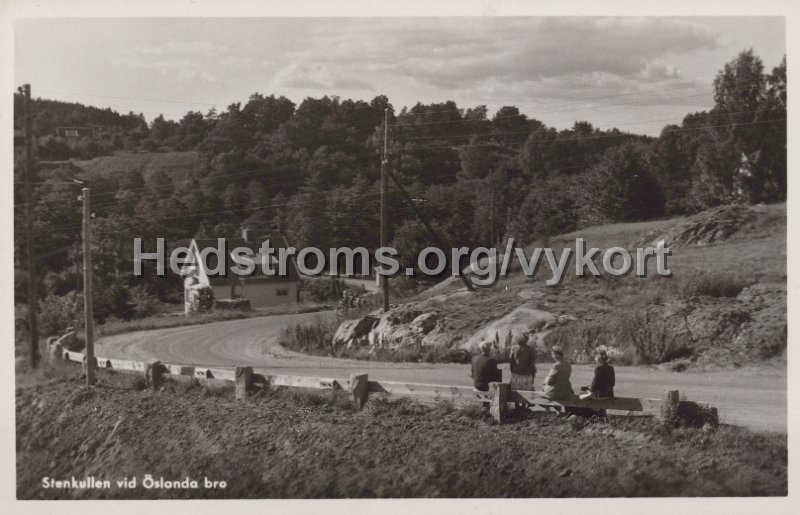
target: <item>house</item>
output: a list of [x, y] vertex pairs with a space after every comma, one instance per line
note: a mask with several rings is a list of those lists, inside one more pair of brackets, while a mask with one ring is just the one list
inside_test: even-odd
[[[200, 291], [207, 287], [211, 288], [215, 300], [234, 299], [247, 299], [252, 309], [297, 303], [299, 292], [299, 275], [292, 259], [288, 260], [285, 276], [266, 275], [262, 264], [262, 256], [259, 251], [263, 241], [268, 241], [271, 248], [276, 249], [272, 257], [272, 269], [277, 270], [277, 249], [290, 247], [284, 237], [265, 237], [257, 240], [249, 238], [249, 231], [244, 229], [240, 238], [229, 238], [225, 239], [226, 262], [225, 266], [226, 276], [212, 273], [217, 267], [218, 239], [193, 239], [189, 248], [198, 266], [192, 268], [192, 272], [184, 278], [185, 314], [197, 311], [200, 301]], [[233, 260], [232, 251], [238, 247], [247, 247], [255, 251], [247, 256], [256, 264], [256, 270], [248, 276], [241, 276], [230, 271], [238, 265]], [[199, 257], [204, 250], [208, 253], [205, 261]]]
[[56, 128], [56, 135], [59, 137], [72, 139], [86, 137], [94, 140], [95, 134], [95, 128], [87, 126], [81, 127], [75, 127], [60, 127]]

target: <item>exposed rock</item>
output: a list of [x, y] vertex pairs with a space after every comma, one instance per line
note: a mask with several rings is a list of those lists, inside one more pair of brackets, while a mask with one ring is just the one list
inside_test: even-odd
[[756, 214], [751, 208], [740, 205], [726, 205], [701, 212], [670, 228], [646, 236], [643, 242], [639, 242], [637, 246], [656, 246], [658, 242], [663, 240], [666, 247], [675, 247], [695, 245], [701, 246], [718, 243], [727, 239], [748, 223], [756, 219]]
[[519, 297], [527, 301], [534, 300], [540, 300], [544, 298], [544, 294], [541, 290], [532, 288], [527, 288], [520, 290], [517, 294]]
[[786, 284], [770, 285], [759, 284], [745, 289], [737, 296], [737, 300], [750, 312], [750, 320], [743, 324], [740, 331], [733, 342], [736, 347], [744, 349], [747, 354], [756, 358], [768, 358], [781, 355], [785, 352], [787, 343], [787, 299]]
[[427, 334], [433, 330], [436, 326], [438, 321], [438, 317], [436, 313], [426, 313], [417, 317], [409, 324], [411, 329], [421, 334]]
[[[651, 328], [651, 333], [669, 335], [676, 343], [684, 345], [695, 355], [703, 354], [705, 358], [713, 360], [715, 355], [735, 355], [735, 363], [780, 356], [786, 349], [787, 328], [786, 319], [786, 285], [767, 285], [759, 284], [745, 289], [735, 298], [694, 297], [647, 308], [646, 322]], [[680, 369], [682, 364], [676, 363]]]
[[427, 299], [428, 302], [446, 302], [456, 298], [466, 297], [474, 294], [474, 292], [470, 291], [465, 288], [461, 288], [450, 292], [436, 295], [432, 296]]
[[356, 346], [364, 346], [368, 344], [368, 334], [378, 322], [377, 318], [368, 315], [362, 318], [344, 321], [338, 328], [333, 339], [333, 343], [335, 347], [340, 347], [345, 346], [349, 348]]
[[518, 334], [528, 334], [531, 338], [529, 344], [536, 345], [540, 351], [544, 351], [544, 338], [550, 330], [558, 325], [574, 318], [570, 317], [560, 317], [551, 313], [524, 305], [517, 308], [505, 316], [486, 325], [463, 343], [461, 347], [469, 352], [474, 353], [478, 352], [478, 346], [481, 341], [488, 339], [495, 342], [499, 351], [503, 354], [510, 349], [514, 337]]

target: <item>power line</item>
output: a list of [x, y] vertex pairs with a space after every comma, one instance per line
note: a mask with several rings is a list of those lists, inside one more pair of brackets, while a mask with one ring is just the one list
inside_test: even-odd
[[[433, 139], [456, 138], [462, 137], [467, 138], [475, 136], [480, 137], [491, 137], [501, 135], [533, 134], [530, 129], [522, 131], [489, 132], [443, 135], [415, 136], [399, 136], [395, 139], [402, 140]], [[742, 114], [754, 114], [762, 110], [753, 110], [733, 112], [715, 113], [708, 113], [703, 116], [707, 117], [721, 117]], [[667, 118], [665, 119], [657, 119], [623, 123], [613, 124], [614, 126], [639, 125], [646, 123], [653, 123], [670, 121], [675, 118]]]
[[[241, 208], [214, 210], [203, 212], [197, 212], [190, 215], [177, 215], [173, 216], [149, 219], [146, 221], [150, 222], [172, 220], [193, 219], [215, 214], [241, 212], [253, 210], [253, 207], [245, 207]], [[291, 201], [281, 204], [275, 204], [260, 206], [254, 210], [262, 210], [281, 207], [291, 207], [311, 204], [328, 201], [319, 198], [318, 200], [300, 201]], [[359, 194], [350, 196], [349, 199], [366, 197], [379, 195], [379, 192], [371, 192], [369, 193]], [[68, 226], [53, 227], [49, 229], [54, 232], [58, 232], [74, 228], [79, 228], [74, 225]], [[330, 192], [319, 192], [323, 194]]]
[[[577, 106], [573, 108], [544, 111], [535, 111], [534, 116], [572, 111], [580, 109], [600, 109], [608, 107], [631, 106], [643, 106], [658, 105], [677, 100], [705, 96], [712, 92], [705, 92], [690, 95], [675, 97], [662, 97], [654, 99], [644, 99], [636, 101], [614, 104], [607, 104], [596, 106], [587, 107], [583, 106]], [[492, 122], [497, 119], [510, 118], [528, 117], [527, 114], [522, 113], [514, 115], [502, 115], [481, 119], [454, 120], [434, 122], [394, 124], [395, 127], [412, 127], [428, 125], [454, 123], [477, 122]], [[423, 110], [419, 112], [410, 112], [398, 114], [398, 118], [409, 117], [423, 117], [432, 114], [450, 113], [462, 115], [463, 108], [448, 109], [450, 110], [432, 111]], [[593, 98], [614, 98], [622, 96], [628, 96], [632, 94], [625, 94], [621, 95], [613, 95], [602, 97], [590, 97], [589, 100]], [[550, 105], [547, 103], [516, 103], [515, 107], [521, 105]], [[588, 99], [578, 99], [570, 102], [570, 104], [583, 103]], [[735, 88], [734, 92], [750, 88], [744, 87], [742, 88]], [[742, 81], [745, 83], [751, 81]]]
[[[267, 167], [224, 174], [217, 177], [208, 176], [197, 179], [205, 186], [217, 183], [228, 183], [232, 179], [239, 179], [250, 176], [267, 176], [282, 171], [297, 170], [295, 177], [313, 172], [311, 169], [303, 169], [303, 165], [317, 162], [313, 158], [307, 160], [278, 167]], [[412, 137], [400, 138], [406, 140], [435, 140], [451, 138], [486, 137], [490, 138], [496, 136], [529, 134], [531, 131], [505, 131], [503, 132]], [[605, 134], [585, 136], [563, 137], [538, 141], [537, 145], [558, 143], [569, 141], [589, 140], [610, 137], [636, 137], [636, 134], [626, 133], [618, 134]], [[94, 206], [103, 207], [113, 206], [119, 200], [115, 198], [121, 191], [111, 191], [97, 194], [94, 197], [106, 198], [106, 202], [95, 202]], [[173, 190], [180, 185], [175, 183], [161, 187], [145, 186], [137, 188], [124, 189], [124, 193], [140, 191], [156, 192]], [[401, 152], [410, 152], [427, 149], [447, 149], [453, 147], [449, 145], [440, 145], [418, 146], [397, 150]], [[722, 117], [739, 114], [755, 113], [759, 110], [752, 110], [729, 113], [710, 113], [703, 116], [707, 118]], [[502, 146], [497, 143], [488, 142], [480, 144], [457, 145], [457, 148], [491, 147]], [[716, 127], [743, 125], [745, 123], [735, 123], [691, 128], [685, 130], [697, 130]], [[666, 121], [670, 119], [659, 119], [633, 122], [627, 125]], [[779, 120], [763, 120], [756, 123], [767, 123]], [[61, 181], [56, 184], [74, 184], [67, 181]], [[371, 156], [372, 152], [366, 152], [358, 155]], [[295, 186], [300, 183], [284, 183], [282, 184]], [[184, 186], [189, 181], [188, 177], [183, 182]], [[676, 132], [672, 129], [666, 132]]]
[[[708, 129], [726, 127], [733, 127], [782, 121], [786, 121], [786, 117], [777, 119], [738, 123], [705, 126], [673, 129], [664, 129], [661, 134], [668, 133]], [[561, 138], [550, 140], [543, 140], [537, 143], [541, 144], [556, 143], [560, 143], [568, 141], [575, 141], [601, 139], [615, 137], [647, 137], [645, 136], [622, 132], [618, 134], [609, 134], [595, 135], [583, 137], [573, 137]], [[497, 144], [479, 145], [459, 145], [450, 145], [417, 146], [407, 149], [402, 149], [399, 151], [412, 151], [422, 149], [435, 149], [440, 148], [444, 149], [449, 148], [453, 149], [470, 147], [475, 146], [498, 146]]]

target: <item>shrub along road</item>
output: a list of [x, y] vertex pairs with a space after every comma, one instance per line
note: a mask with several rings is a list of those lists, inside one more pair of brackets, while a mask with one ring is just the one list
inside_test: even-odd
[[[96, 344], [96, 356], [137, 360], [159, 359], [167, 363], [201, 366], [225, 366], [250, 365], [258, 370], [276, 373], [339, 378], [348, 378], [351, 373], [368, 373], [371, 380], [384, 380], [449, 385], [471, 385], [467, 364], [394, 363], [341, 359], [301, 354], [284, 349], [275, 342], [285, 326], [333, 317], [333, 311], [302, 314], [263, 317], [116, 335], [104, 338]], [[677, 389], [690, 400], [705, 401], [719, 408], [722, 423], [738, 424], [752, 429], [787, 432], [787, 376], [785, 364], [765, 365], [720, 371], [677, 373], [652, 367], [617, 367], [617, 395], [659, 398], [665, 389]], [[572, 382], [574, 389], [591, 381], [592, 366], [574, 365]], [[544, 377], [550, 364], [543, 363], [539, 366], [538, 381]], [[504, 378], [510, 377], [507, 365], [503, 365]]]

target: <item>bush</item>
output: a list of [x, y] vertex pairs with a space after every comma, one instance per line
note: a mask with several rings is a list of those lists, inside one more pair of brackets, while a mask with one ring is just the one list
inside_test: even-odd
[[199, 290], [198, 295], [198, 308], [197, 308], [199, 312], [208, 312], [213, 308], [214, 304], [214, 296], [212, 288], [208, 287], [204, 287]]
[[336, 353], [333, 344], [333, 337], [338, 327], [338, 321], [326, 321], [318, 318], [311, 322], [306, 324], [299, 324], [284, 328], [279, 339], [279, 344], [288, 349], [300, 352], [317, 355], [327, 355], [332, 356]]
[[63, 296], [49, 295], [39, 302], [39, 328], [40, 336], [43, 337], [62, 334], [67, 327], [73, 327], [77, 329], [82, 326], [84, 302], [82, 294], [73, 291]]
[[159, 310], [159, 303], [156, 297], [152, 295], [145, 286], [137, 286], [130, 289], [130, 299], [133, 309], [135, 318], [144, 318], [156, 314]]
[[[301, 281], [302, 294], [306, 300], [311, 300], [315, 302], [337, 301], [341, 300], [344, 289], [349, 287], [341, 280], [334, 277], [330, 279], [311, 279]], [[352, 294], [356, 293], [353, 288], [350, 288]]]
[[237, 311], [250, 311], [251, 307], [249, 299], [222, 299], [215, 301], [214, 305], [216, 310]]
[[621, 318], [620, 330], [621, 336], [631, 343], [637, 357], [637, 361], [642, 364], [655, 364], [667, 362], [679, 358], [691, 356], [692, 352], [691, 342], [687, 341], [687, 336], [683, 333], [675, 332], [664, 325], [650, 322], [646, 314], [638, 314]]
[[122, 281], [117, 281], [102, 287], [98, 287], [95, 291], [93, 297], [93, 311], [94, 319], [100, 323], [104, 323], [108, 317], [115, 317], [124, 320], [129, 320], [134, 317], [134, 310], [130, 300], [130, 291]]
[[605, 349], [611, 361], [618, 365], [643, 364], [657, 364], [691, 356], [693, 352], [692, 343], [686, 334], [672, 330], [665, 325], [650, 321], [646, 313], [636, 313], [607, 317], [601, 322], [578, 322], [555, 328], [546, 339], [547, 346], [558, 345], [565, 349], [565, 353], [576, 363], [591, 363], [598, 349]]
[[705, 296], [717, 298], [728, 298], [735, 297], [745, 288], [753, 284], [754, 281], [746, 279], [739, 275], [726, 272], [714, 271], [716, 272], [697, 272], [686, 277], [681, 283], [681, 293], [684, 297], [699, 296]]

